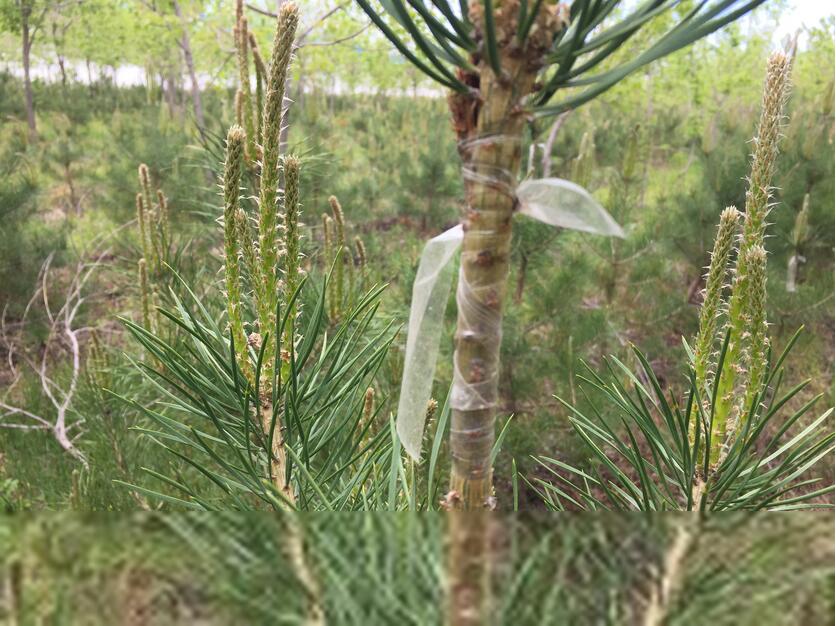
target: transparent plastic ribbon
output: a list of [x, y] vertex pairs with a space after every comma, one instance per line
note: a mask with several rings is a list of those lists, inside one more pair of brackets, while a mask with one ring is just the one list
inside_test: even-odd
[[[397, 415], [397, 432], [407, 453], [417, 461], [420, 457], [427, 406], [430, 398], [444, 320], [444, 314], [452, 282], [454, 261], [463, 240], [463, 228], [460, 224], [429, 240], [423, 251], [413, 287], [402, 382]], [[514, 190], [508, 181], [490, 175], [484, 182], [496, 186], [499, 182], [504, 188], [496, 191], [514, 194], [517, 202], [516, 212], [553, 226], [607, 236], [624, 237], [623, 230], [599, 203], [583, 187], [559, 178], [548, 178], [525, 181]], [[491, 391], [495, 386], [491, 377], [475, 382], [469, 382], [455, 369], [450, 405], [457, 410], [473, 410], [491, 407], [496, 403]], [[475, 304], [481, 299], [473, 297], [477, 290], [486, 288], [468, 284], [460, 270], [456, 301], [466, 326], [475, 328], [488, 322]], [[471, 180], [477, 175], [466, 171], [464, 175]], [[496, 366], [487, 368], [496, 376]]]

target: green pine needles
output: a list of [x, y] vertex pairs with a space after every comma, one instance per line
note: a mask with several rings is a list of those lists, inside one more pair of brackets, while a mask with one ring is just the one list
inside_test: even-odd
[[329, 280], [328, 309], [332, 323], [338, 323], [353, 304], [356, 292], [364, 293], [367, 288], [368, 268], [368, 259], [365, 244], [359, 236], [354, 237], [354, 253], [348, 242], [347, 225], [344, 209], [338, 199], [333, 195], [328, 198], [331, 214], [323, 213], [321, 217], [323, 236], [323, 258], [324, 268], [327, 273], [333, 262], [333, 274]]
[[235, 346], [238, 365], [250, 384], [255, 384], [253, 372], [249, 359], [247, 335], [244, 328], [241, 306], [242, 298], [241, 276], [239, 260], [239, 236], [247, 232], [238, 233], [238, 217], [241, 174], [246, 137], [245, 132], [238, 126], [234, 126], [228, 131], [226, 160], [224, 170], [224, 263], [227, 298], [227, 309], [231, 336]]
[[140, 304], [143, 325], [149, 331], [158, 328], [156, 309], [158, 302], [158, 283], [163, 279], [165, 265], [171, 261], [172, 242], [168, 201], [163, 192], [158, 188], [153, 195], [150, 173], [147, 165], [141, 164], [138, 169], [138, 177], [140, 189], [136, 196], [136, 210], [139, 240], [142, 256], [138, 262], [138, 269], [140, 296]]
[[[595, 463], [591, 472], [574, 468], [554, 459], [539, 458], [540, 464], [552, 471], [555, 483], [534, 479], [547, 504], [553, 507], [712, 510], [735, 509], [790, 509], [816, 506], [809, 502], [833, 488], [810, 488], [819, 481], [807, 475], [819, 460], [832, 452], [834, 435], [823, 426], [833, 409], [813, 419], [805, 419], [820, 395], [806, 400], [799, 395], [807, 385], [806, 381], [783, 393], [783, 361], [797, 339], [797, 332], [780, 356], [773, 360], [766, 316], [767, 256], [764, 241], [772, 197], [772, 183], [789, 86], [791, 59], [778, 52], [770, 56], [743, 217], [733, 206], [722, 211], [706, 277], [706, 287], [693, 351], [685, 344], [692, 362], [688, 372], [689, 388], [683, 403], [663, 390], [646, 357], [634, 347], [639, 373], [613, 357], [608, 361], [609, 381], [590, 370], [585, 382], [612, 406], [625, 432], [617, 432], [597, 407], [592, 418], [564, 402], [573, 411], [572, 425], [588, 446]], [[802, 406], [787, 417], [780, 413], [793, 399]], [[557, 470], [567, 471], [582, 480], [579, 485]], [[791, 429], [794, 425], [802, 426], [795, 434]], [[612, 451], [621, 462], [613, 461]]]
[[[407, 503], [401, 455], [393, 427], [381, 428], [368, 392], [395, 336], [391, 325], [376, 322], [381, 288], [344, 301], [357, 304], [340, 308], [339, 324], [327, 313], [328, 284], [306, 287], [303, 261], [300, 191], [303, 172], [302, 162], [297, 156], [278, 154], [285, 80], [298, 21], [297, 6], [286, 2], [280, 11], [272, 59], [266, 76], [262, 134], [254, 149], [263, 159], [252, 168], [249, 159], [253, 149], [246, 127], [235, 124], [228, 130], [221, 186], [223, 209], [223, 289], [198, 295], [181, 277], [179, 288], [170, 290], [173, 309], [159, 308], [162, 319], [175, 331], [162, 336], [159, 324], [125, 322], [131, 332], [155, 364], [136, 363], [168, 400], [159, 406], [127, 400], [154, 425], [143, 431], [207, 481], [200, 482], [147, 470], [166, 487], [154, 490], [131, 484], [134, 491], [196, 509], [340, 509], [417, 507], [417, 502]], [[341, 212], [336, 211], [334, 245], [346, 246]], [[142, 311], [151, 307], [153, 288], [147, 288]], [[239, 18], [239, 42], [246, 22]], [[142, 193], [137, 206], [145, 205]], [[140, 225], [148, 231], [148, 219]]]
[[[277, 31], [270, 70], [261, 144], [256, 148], [256, 132], [249, 91], [248, 52], [249, 38], [246, 19], [241, 15], [239, 2], [236, 31], [238, 45], [244, 129], [234, 126], [228, 133], [224, 176], [225, 270], [230, 331], [239, 367], [250, 384], [259, 388], [263, 431], [271, 433], [272, 451], [271, 473], [276, 485], [288, 501], [293, 502], [294, 495], [287, 481], [288, 472], [283, 439], [283, 427], [274, 406], [273, 389], [279, 382], [273, 379], [283, 371], [281, 364], [289, 361], [293, 349], [292, 324], [296, 303], [290, 305], [289, 326], [280, 332], [272, 332], [277, 328], [277, 309], [282, 301], [287, 304], [299, 285], [299, 253], [298, 209], [299, 159], [287, 157], [283, 164], [285, 182], [283, 207], [281, 202], [279, 143], [285, 82], [298, 20], [298, 9], [291, 3], [283, 6], [277, 21]], [[263, 155], [258, 182], [258, 247], [250, 237], [248, 216], [241, 209], [238, 200], [244, 156], [253, 161], [257, 152]], [[242, 255], [249, 272], [257, 317], [258, 332], [248, 336], [244, 330], [241, 276], [239, 260]], [[258, 382], [249, 355], [250, 344], [259, 351], [258, 359], [262, 366]], [[282, 253], [285, 267], [285, 283], [280, 285], [279, 258]], [[279, 216], [284, 215], [284, 239], [279, 236]], [[286, 349], [280, 349], [284, 337]]]

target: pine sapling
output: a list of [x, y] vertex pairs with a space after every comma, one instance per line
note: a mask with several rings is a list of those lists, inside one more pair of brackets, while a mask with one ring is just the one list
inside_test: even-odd
[[140, 164], [138, 168], [138, 176], [140, 185], [140, 189], [143, 195], [143, 198], [145, 210], [151, 214], [153, 213], [153, 205], [151, 191], [150, 175], [149, 170], [146, 164]]
[[336, 264], [334, 280], [335, 284], [333, 305], [335, 312], [335, 318], [338, 319], [342, 316], [344, 297], [345, 263], [345, 229], [344, 214], [341, 206], [337, 198], [333, 195], [329, 197], [329, 203], [332, 209], [333, 221], [335, 228], [335, 236], [333, 244], [336, 249]]
[[[324, 248], [324, 257], [326, 270], [334, 260], [334, 242], [335, 238], [334, 227], [334, 220], [324, 212], [322, 215], [322, 221]], [[329, 316], [333, 321], [337, 316], [337, 312], [336, 281], [333, 276], [327, 285], [328, 291], [328, 302]]]
[[364, 292], [366, 288], [367, 256], [366, 249], [364, 243], [360, 237], [356, 236], [354, 240], [356, 252], [357, 266], [360, 282], [360, 288], [361, 292]]
[[152, 199], [149, 170], [145, 164], [141, 164], [138, 169], [138, 175], [142, 200], [142, 205], [144, 213], [144, 222], [148, 239], [150, 256], [146, 257], [152, 269], [156, 272], [159, 266], [159, 248], [157, 228], [157, 222]]
[[[738, 233], [740, 214], [734, 206], [725, 209], [721, 214], [708, 269], [705, 278], [706, 288], [700, 311], [698, 332], [694, 345], [694, 368], [696, 387], [704, 402], [709, 398], [714, 374], [713, 368], [716, 357], [716, 346], [718, 342], [718, 321], [723, 311], [723, 293], [729, 273], [731, 256], [733, 244]], [[690, 428], [689, 436], [691, 443], [695, 441], [699, 411], [695, 408], [689, 420]], [[699, 447], [704, 450], [704, 436]], [[700, 453], [697, 458], [703, 458]]]
[[263, 120], [263, 157], [259, 187], [259, 256], [261, 268], [260, 277], [264, 286], [257, 306], [259, 329], [266, 344], [264, 348], [264, 384], [269, 387], [272, 382], [277, 340], [269, 335], [275, 328], [275, 315], [278, 302], [278, 275], [277, 270], [279, 251], [277, 238], [279, 183], [279, 140], [282, 124], [283, 104], [287, 70], [290, 62], [298, 20], [298, 9], [294, 3], [287, 3], [282, 6], [278, 17], [268, 81]]
[[250, 383], [255, 384], [252, 368], [249, 361], [248, 346], [242, 315], [242, 292], [239, 260], [240, 248], [236, 221], [239, 208], [239, 194], [243, 156], [246, 140], [245, 132], [240, 126], [234, 126], [228, 131], [223, 183], [224, 205], [224, 263], [229, 325], [239, 368]]
[[171, 238], [169, 208], [167, 199], [162, 191], [158, 189], [156, 193], [157, 197], [157, 202], [159, 209], [159, 214], [161, 237], [162, 247], [167, 259], [171, 243]]
[[143, 326], [149, 333], [152, 329], [151, 324], [151, 296], [146, 261], [144, 257], [138, 260], [138, 272]]
[[139, 229], [139, 233], [141, 242], [142, 257], [146, 259], [151, 259], [150, 243], [148, 231], [149, 228], [147, 214], [144, 204], [143, 195], [141, 192], [136, 194], [136, 205], [137, 221]]
[[[751, 10], [760, 0], [697, 4], [693, 10], [674, 15], [678, 24], [660, 36], [651, 35], [646, 49], [628, 61], [612, 58], [623, 43], [660, 14], [681, 4], [674, 0], [645, 3], [614, 12], [617, 2], [534, 3], [513, 1], [461, 3], [461, 9], [428, 11], [413, 3], [416, 12], [390, 2], [356, 1], [384, 35], [417, 69], [449, 89], [448, 102], [463, 164], [464, 199], [461, 222], [463, 229], [459, 286], [474, 286], [457, 290], [458, 317], [455, 338], [450, 428], [451, 468], [450, 492], [461, 508], [481, 509], [493, 503], [491, 457], [498, 392], [503, 305], [507, 289], [512, 222], [516, 201], [513, 191], [520, 167], [523, 134], [532, 119], [558, 115], [589, 102], [641, 67], [697, 41]], [[480, 588], [471, 584], [458, 589], [458, 599], [467, 598], [469, 603], [451, 606], [450, 622], [460, 626], [477, 622], [482, 616]], [[394, 29], [384, 15], [391, 12], [405, 29]], [[617, 64], [611, 71], [600, 72], [600, 63], [609, 59]]]
[[166, 258], [162, 237], [161, 212], [162, 206], [154, 207], [149, 170], [146, 164], [141, 164], [138, 169], [139, 179], [145, 215], [145, 226], [149, 242], [150, 264], [155, 276], [159, 276], [162, 272], [162, 266]]
[[752, 339], [751, 326], [754, 303], [750, 300], [759, 290], [752, 282], [758, 279], [748, 264], [754, 258], [750, 250], [763, 246], [772, 190], [771, 185], [779, 149], [780, 131], [784, 118], [784, 107], [788, 96], [790, 60], [786, 54], [779, 52], [773, 54], [768, 61], [766, 82], [764, 86], [761, 117], [759, 122], [746, 197], [746, 207], [742, 234], [739, 241], [737, 258], [732, 281], [732, 288], [727, 315], [728, 348], [719, 379], [709, 460], [711, 468], [718, 466], [726, 432], [734, 432], [743, 409], [742, 400], [748, 397], [748, 362], [752, 359]]

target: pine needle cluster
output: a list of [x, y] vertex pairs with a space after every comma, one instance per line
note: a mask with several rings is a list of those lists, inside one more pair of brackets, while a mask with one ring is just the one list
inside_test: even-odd
[[[714, 382], [708, 371], [716, 362], [704, 366], [707, 352], [718, 356], [722, 338], [711, 332], [714, 318], [725, 314], [725, 322], [722, 332], [728, 335], [728, 344], [719, 377], [712, 429], [709, 462], [713, 469], [721, 462], [730, 439], [740, 431], [741, 417], [761, 391], [769, 341], [765, 309], [766, 299], [766, 253], [764, 242], [773, 193], [772, 180], [776, 165], [786, 102], [789, 91], [791, 60], [786, 54], [778, 51], [769, 58], [763, 94], [762, 111], [754, 144], [742, 231], [737, 236], [737, 251], [732, 267], [729, 253], [713, 255], [707, 278], [706, 298], [701, 313], [698, 381], [710, 388]], [[727, 301], [720, 302], [716, 280], [729, 271], [731, 284]], [[727, 215], [721, 220], [716, 244], [724, 248], [732, 218]]]
[[[236, 28], [242, 89], [237, 97], [245, 126], [235, 125], [228, 131], [223, 182], [225, 277], [230, 332], [238, 366], [250, 385], [257, 390], [261, 401], [262, 427], [265, 434], [273, 433], [273, 480], [288, 499], [293, 499], [285, 480], [286, 463], [280, 419], [273, 405], [273, 390], [280, 382], [284, 363], [290, 360], [295, 341], [292, 330], [297, 308], [291, 301], [300, 283], [299, 186], [301, 160], [293, 156], [281, 158], [279, 143], [286, 76], [291, 59], [299, 11], [293, 2], [283, 5], [278, 17], [263, 113], [254, 116], [249, 90], [248, 49], [256, 54], [257, 77], [263, 78], [264, 67], [239, 2]], [[257, 171], [257, 241], [250, 223], [252, 219], [239, 202], [244, 164], [253, 162], [258, 155], [261, 159]], [[278, 329], [277, 311], [284, 310], [291, 309], [284, 329]], [[244, 318], [244, 312], [253, 309], [257, 317], [249, 325]], [[245, 306], [245, 295], [252, 293], [250, 306]], [[249, 277], [249, 290], [244, 290], [244, 275]], [[261, 364], [260, 377], [256, 379], [256, 362]]]
[[365, 244], [359, 236], [354, 237], [354, 254], [347, 242], [345, 212], [338, 199], [332, 195], [328, 200], [332, 214], [322, 213], [323, 244], [324, 262], [327, 270], [331, 263], [335, 263], [333, 276], [329, 284], [329, 315], [333, 323], [343, 318], [347, 309], [351, 307], [356, 287], [362, 294], [367, 287], [367, 279], [368, 259]]
[[143, 326], [150, 331], [158, 327], [156, 308], [159, 298], [158, 286], [164, 274], [165, 265], [171, 260], [171, 232], [168, 200], [160, 188], [153, 195], [150, 173], [147, 165], [141, 164], [138, 169], [138, 177], [140, 189], [136, 196], [136, 208], [138, 231], [142, 256], [138, 262], [138, 273]]

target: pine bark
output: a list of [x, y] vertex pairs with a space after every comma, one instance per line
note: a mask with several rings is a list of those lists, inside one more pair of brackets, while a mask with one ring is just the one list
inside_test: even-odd
[[447, 599], [448, 625], [453, 626], [480, 626], [491, 623], [488, 617], [491, 613], [490, 598], [492, 552], [490, 548], [490, 521], [494, 514], [489, 511], [469, 511], [455, 510], [450, 512], [448, 519], [448, 579]]
[[[454, 362], [457, 387], [465, 390], [464, 395], [454, 392], [451, 434], [452, 466], [451, 491], [455, 492], [457, 505], [470, 511], [488, 506], [492, 496], [492, 472], [490, 456], [494, 441], [495, 408], [497, 397], [503, 306], [507, 290], [511, 239], [511, 223], [515, 204], [514, 181], [521, 162], [521, 140], [525, 119], [520, 100], [531, 91], [536, 74], [525, 58], [510, 58], [503, 66], [507, 73], [501, 78], [495, 76], [491, 68], [483, 65], [480, 74], [482, 101], [472, 142], [464, 142], [461, 149], [464, 162], [466, 207], [462, 219], [464, 234], [459, 285], [457, 295], [458, 313]], [[464, 409], [469, 403], [467, 389], [476, 390], [484, 408]]]
[[[491, 455], [495, 439], [495, 417], [498, 394], [503, 311], [508, 285], [513, 214], [516, 207], [515, 186], [521, 162], [521, 142], [526, 121], [525, 98], [534, 91], [536, 77], [553, 35], [562, 25], [557, 13], [544, 9], [538, 14], [532, 35], [521, 46], [516, 39], [518, 7], [510, 2], [494, 12], [501, 71], [497, 73], [482, 53], [471, 58], [478, 72], [460, 74], [461, 78], [479, 94], [461, 93], [450, 95], [449, 102], [463, 163], [465, 206], [461, 221], [464, 232], [457, 297], [458, 314], [455, 344], [451, 428], [451, 481], [446, 503], [452, 509], [448, 527], [448, 576], [447, 621], [450, 626], [473, 626], [492, 623], [490, 606], [493, 555], [490, 530], [495, 502], [493, 493]], [[481, 26], [484, 20], [478, 5], [471, 5], [471, 21]]]

